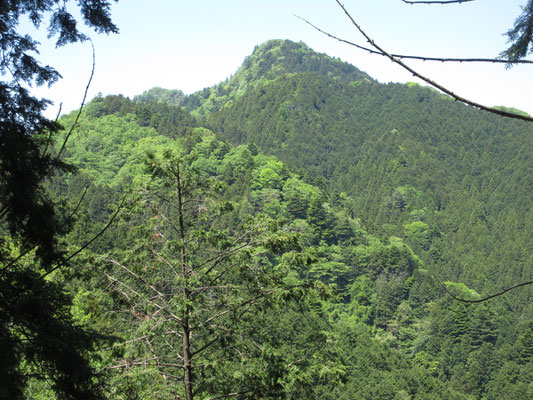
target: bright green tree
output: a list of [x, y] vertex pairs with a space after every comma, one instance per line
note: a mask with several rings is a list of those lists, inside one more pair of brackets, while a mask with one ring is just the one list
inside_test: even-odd
[[[149, 226], [141, 228], [141, 239], [126, 257], [108, 259], [111, 270], [105, 274], [126, 305], [119, 312], [123, 315], [126, 339], [122, 356], [112, 368], [126, 376], [136, 370], [137, 382], [148, 376], [159, 376], [144, 390], [154, 398], [202, 399], [235, 396], [246, 398], [278, 398], [296, 393], [315, 379], [314, 374], [328, 375], [330, 363], [332, 374], [338, 370], [325, 353], [308, 354], [314, 347], [311, 340], [300, 340], [306, 343], [305, 358], [298, 350], [280, 351], [279, 346], [284, 345], [276, 336], [265, 334], [265, 321], [283, 313], [289, 304], [296, 302], [305, 310], [305, 301], [318, 293], [309, 282], [299, 279], [295, 267], [307, 267], [312, 258], [300, 250], [296, 235], [285, 232], [279, 222], [265, 216], [248, 219], [236, 232], [225, 229], [225, 215], [232, 210], [232, 205], [217, 198], [219, 183], [194, 169], [193, 157], [168, 155], [164, 160], [153, 158], [148, 163], [156, 178], [154, 185], [143, 193], [128, 223], [136, 225], [136, 217], [151, 221]], [[118, 376], [116, 386], [127, 390], [128, 384]], [[314, 338], [326, 345], [327, 337], [313, 332]]]

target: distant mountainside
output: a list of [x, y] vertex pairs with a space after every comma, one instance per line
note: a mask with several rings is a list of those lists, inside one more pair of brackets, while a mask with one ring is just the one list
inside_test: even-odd
[[[169, 293], [165, 309], [180, 301], [181, 278], [161, 273], [176, 264], [162, 260], [156, 247], [175, 235], [171, 225], [163, 233], [158, 227], [169, 219], [151, 213], [168, 201], [171, 219], [178, 193], [169, 190], [181, 178], [180, 165], [196, 177], [190, 182], [211, 182], [216, 190], [209, 202], [194, 203], [190, 227], [197, 227], [198, 250], [217, 242], [224, 254], [230, 234], [249, 218], [281, 219], [267, 230], [280, 240], [293, 236], [306, 257], [259, 253], [258, 265], [242, 276], [228, 276], [232, 286], [217, 286], [217, 290], [238, 289], [242, 278], [254, 283], [259, 273], [288, 267], [283, 276], [293, 285], [301, 279], [331, 290], [334, 296], [312, 297], [290, 309], [248, 311], [249, 320], [232, 319], [240, 331], [263, 332], [250, 348], [266, 357], [266, 364], [280, 367], [275, 377], [296, 377], [297, 386], [278, 385], [291, 399], [362, 399], [531, 400], [533, 392], [533, 289], [526, 286], [485, 303], [470, 305], [454, 300], [448, 292], [472, 299], [533, 278], [533, 132], [530, 124], [488, 115], [417, 84], [380, 84], [353, 66], [312, 51], [303, 44], [277, 40], [260, 45], [231, 79], [187, 97], [180, 90], [153, 88], [131, 100], [120, 95], [95, 98], [88, 103], [63, 156], [78, 167], [80, 174], [58, 178], [48, 188], [60, 204], [72, 204], [77, 218], [65, 242], [75, 250], [102, 231], [121, 202], [126, 202], [117, 219], [85, 252], [70, 273], [76, 319], [123, 341], [124, 350], [101, 349], [102, 365], [121, 365], [108, 371], [112, 400], [134, 393], [143, 398], [171, 398], [180, 392], [178, 381], [153, 378], [169, 372], [176, 378], [182, 371], [176, 360], [176, 345], [168, 346], [174, 326], [159, 330], [143, 310], [152, 309], [153, 286], [146, 286], [148, 297], [130, 302], [131, 289], [154, 281]], [[207, 381], [217, 385], [237, 384], [243, 367], [239, 356], [230, 365], [200, 361], [196, 367], [214, 368], [222, 375], [213, 381], [212, 369], [195, 375], [200, 388]], [[232, 338], [208, 327], [206, 342], [233, 348]], [[162, 250], [175, 263], [184, 240], [173, 240]], [[103, 277], [113, 271], [133, 285], [116, 286]], [[153, 365], [154, 350], [169, 363]], [[67, 127], [75, 122], [74, 112], [60, 121]], [[216, 217], [218, 232], [211, 235], [210, 215]], [[148, 348], [136, 340], [150, 336]], [[329, 378], [331, 373], [342, 375], [342, 382]], [[265, 373], [262, 367], [244, 373]], [[158, 165], [174, 172], [164, 175]], [[299, 361], [287, 364], [285, 356]], [[37, 391], [33, 398], [47, 397]]]
[[159, 102], [174, 106], [180, 106], [183, 102], [185, 98], [185, 94], [180, 90], [172, 90], [166, 89], [159, 87], [155, 87], [146, 91], [141, 94], [134, 97], [133, 100], [137, 102], [148, 102], [152, 101]]
[[[302, 43], [274, 40], [259, 46], [232, 77], [218, 85], [185, 97], [181, 104], [196, 116], [205, 118], [207, 126], [221, 138], [233, 144], [254, 143], [266, 152], [277, 156], [291, 168], [296, 168], [306, 180], [324, 188], [333, 200], [343, 191], [354, 198], [353, 211], [363, 217], [367, 226], [386, 237], [392, 235], [403, 237], [411, 243], [428, 265], [444, 279], [457, 279], [467, 282], [481, 292], [493, 291], [516, 282], [533, 278], [533, 213], [531, 197], [533, 190], [533, 125], [494, 116], [455, 102], [434, 90], [415, 84], [381, 84], [351, 65], [314, 52]], [[417, 221], [427, 224], [424, 239], [409, 237], [407, 226]], [[518, 296], [531, 300], [531, 291], [522, 291]]]
[[191, 95], [181, 98], [181, 91], [153, 88], [136, 97], [134, 100], [139, 101], [152, 100], [166, 102], [170, 104], [183, 106], [194, 114], [202, 116], [218, 111], [223, 107], [228, 107], [235, 100], [250, 90], [267, 84], [287, 74], [311, 73], [328, 76], [337, 81], [345, 83], [364, 81], [369, 82], [374, 80], [367, 74], [359, 70], [351, 64], [333, 58], [323, 53], [317, 53], [301, 42], [297, 43], [286, 40], [271, 40], [255, 48], [253, 53], [246, 59], [236, 73], [225, 81], [213, 87], [204, 89]]

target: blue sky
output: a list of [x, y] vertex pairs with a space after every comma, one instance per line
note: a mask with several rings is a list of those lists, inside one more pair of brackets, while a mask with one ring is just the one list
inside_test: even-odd
[[[177, 89], [190, 93], [220, 82], [236, 71], [246, 56], [253, 51], [254, 46], [270, 39], [288, 39], [304, 42], [312, 48], [351, 63], [382, 82], [403, 82], [416, 80], [400, 68], [382, 57], [370, 55], [328, 38], [296, 18], [295, 14], [336, 35], [361, 44], [365, 41], [350, 23], [334, 0], [151, 0], [122, 0], [113, 5], [113, 18], [120, 30], [120, 34], [111, 36], [91, 34], [96, 48], [96, 71], [89, 93], [89, 99], [98, 94], [122, 94], [131, 97], [154, 86]], [[459, 5], [408, 5], [399, 0], [345, 0], [344, 4], [358, 22], [377, 43], [390, 52], [452, 57], [496, 57], [506, 46], [505, 31], [511, 27], [526, 0], [477, 0]], [[459, 94], [487, 105], [503, 105], [516, 107], [533, 114], [533, 100], [530, 95], [533, 79], [533, 66], [518, 66], [506, 71], [503, 65], [482, 64], [447, 64], [414, 61], [408, 64]], [[39, 88], [35, 94], [63, 103], [63, 110], [67, 112], [78, 107], [89, 76], [92, 62], [91, 49], [87, 43], [72, 45], [57, 49], [42, 35], [41, 59], [58, 69], [64, 78], [50, 89]], [[58, 110], [53, 107], [50, 116]]]

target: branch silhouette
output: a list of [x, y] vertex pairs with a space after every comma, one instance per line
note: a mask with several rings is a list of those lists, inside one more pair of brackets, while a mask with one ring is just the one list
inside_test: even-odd
[[418, 78], [442, 92], [454, 98], [455, 100], [482, 110], [488, 112], [505, 117], [533, 122], [533, 117], [509, 112], [495, 108], [486, 106], [470, 100], [458, 95], [452, 91], [418, 72], [406, 64], [399, 58], [395, 57], [380, 46], [367, 34], [355, 20], [345, 7], [339, 0], [335, 0], [338, 5], [358, 31], [364, 36], [367, 41], [375, 50], [388, 58], [393, 62], [397, 64], [414, 76]]
[[436, 0], [432, 1], [430, 0], [422, 1], [424, 0], [416, 1], [402, 0], [404, 3], [412, 5], [419, 4], [441, 4], [439, 5], [456, 4], [470, 2], [476, 1], [474, 0], [442, 0], [440, 1]]
[[[446, 62], [471, 63], [497, 63], [509, 65], [510, 64], [533, 64], [533, 60], [513, 60], [498, 58], [469, 58], [447, 57], [434, 57], [399, 54], [392, 53], [391, 56], [400, 59], [410, 59], [423, 61]], [[299, 15], [294, 14], [294, 16], [300, 19], [312, 27], [319, 32], [333, 39], [376, 55], [384, 56], [388, 56], [381, 52], [344, 39], [325, 31]]]
[[494, 294], [484, 297], [480, 299], [473, 300], [460, 298], [456, 296], [456, 295], [449, 291], [445, 284], [439, 281], [442, 286], [448, 295], [450, 295], [454, 300], [466, 303], [479, 303], [487, 301], [496, 297], [498, 297], [512, 290], [528, 285], [533, 284], [533, 281], [529, 281], [525, 282], [512, 286]]
[[124, 196], [121, 202], [118, 206], [115, 212], [108, 221], [106, 225], [95, 235], [91, 239], [86, 242], [77, 250], [70, 254], [53, 268], [47, 271], [40, 276], [41, 279], [49, 275], [56, 270], [64, 266], [73, 258], [84, 250], [107, 231], [121, 211], [128, 197]]
[[80, 117], [84, 108], [87, 97], [88, 91], [91, 85], [95, 70], [95, 48], [92, 41], [89, 37], [88, 39], [91, 45], [92, 51], [92, 67], [89, 79], [85, 89], [80, 108], [72, 125], [65, 137], [61, 147], [57, 154], [56, 158], [59, 159], [62, 153], [65, 149], [66, 145], [78, 123]]

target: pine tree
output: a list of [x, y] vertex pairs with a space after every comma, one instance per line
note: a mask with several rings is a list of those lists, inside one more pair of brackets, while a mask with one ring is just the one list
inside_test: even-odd
[[[194, 156], [173, 156], [169, 154], [165, 160], [151, 159], [149, 165], [158, 180], [154, 187], [145, 191], [137, 207], [138, 218], [152, 220], [151, 227], [140, 229], [145, 239], [138, 240], [135, 249], [122, 260], [111, 258], [107, 261], [113, 268], [106, 276], [126, 303], [126, 308], [119, 312], [128, 316], [122, 325], [129, 328], [124, 334], [129, 337], [125, 344], [125, 357], [117, 361], [114, 369], [137, 369], [141, 375], [158, 374], [159, 379], [150, 390], [183, 399], [223, 397], [235, 392], [247, 398], [278, 398], [286, 395], [290, 387], [299, 388], [308, 379], [315, 361], [307, 357], [295, 358], [299, 351], [283, 352], [277, 348], [282, 344], [275, 336], [265, 334], [264, 322], [258, 316], [265, 318], [284, 313], [288, 305], [296, 300], [304, 310], [306, 297], [316, 293], [309, 282], [298, 279], [290, 267], [298, 264], [304, 268], [312, 259], [300, 250], [295, 234], [283, 232], [278, 222], [263, 216], [246, 220], [239, 231], [231, 232], [224, 227], [225, 215], [232, 210], [232, 205], [217, 198], [219, 183], [191, 167]], [[318, 353], [312, 356], [325, 365], [331, 362]], [[311, 341], [301, 340], [310, 346], [304, 351], [314, 348]], [[135, 212], [128, 219], [135, 224]], [[298, 371], [290, 368], [298, 364]]]
[[520, 352], [520, 361], [524, 363], [533, 361], [533, 324], [529, 324], [523, 331], [519, 336]]

